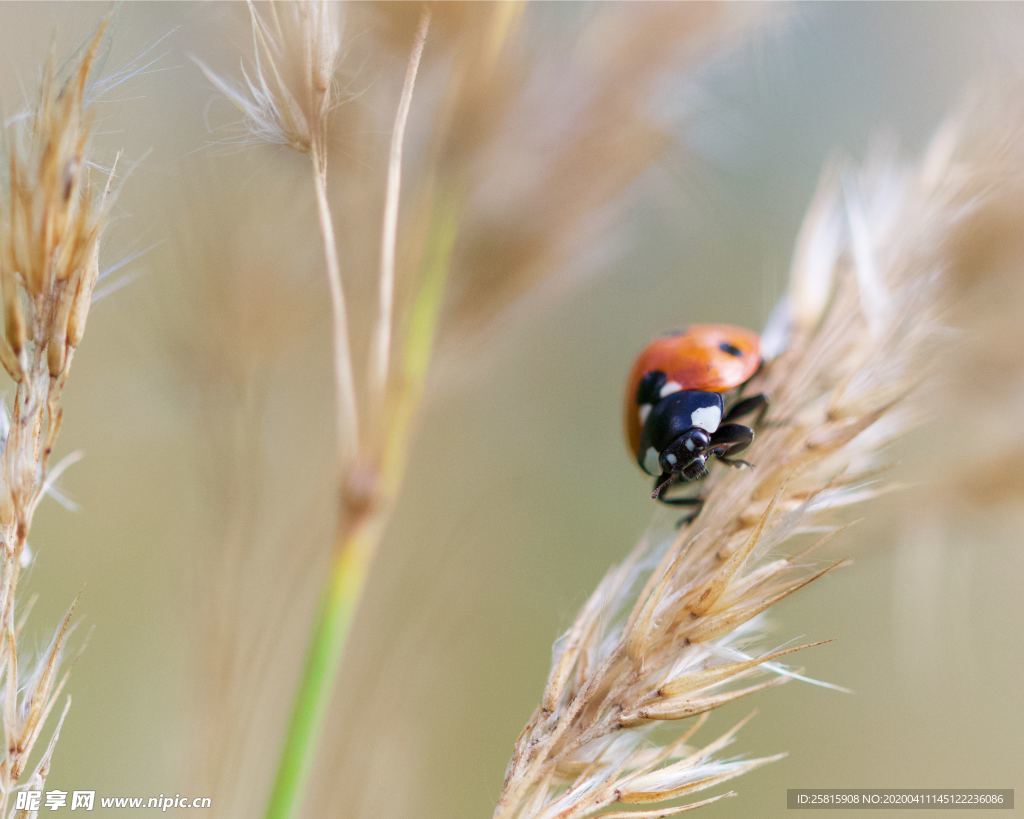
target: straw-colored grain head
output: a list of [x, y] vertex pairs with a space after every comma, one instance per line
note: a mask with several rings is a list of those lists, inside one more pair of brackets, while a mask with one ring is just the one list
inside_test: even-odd
[[692, 719], [737, 699], [795, 678], [813, 682], [779, 661], [804, 645], [764, 649], [764, 611], [840, 564], [815, 560], [814, 549], [842, 528], [844, 507], [866, 500], [885, 488], [880, 477], [887, 447], [921, 416], [920, 386], [932, 371], [931, 363], [943, 337], [949, 269], [987, 191], [987, 158], [964, 160], [956, 130], [942, 130], [919, 165], [908, 165], [884, 154], [860, 170], [840, 165], [825, 175], [797, 243], [790, 289], [764, 336], [770, 358], [749, 389], [768, 393], [772, 407], [749, 456], [754, 469], [716, 469], [708, 480], [701, 515], [667, 542], [653, 533], [608, 574], [554, 650], [552, 667], [542, 702], [517, 741], [496, 816], [585, 817], [619, 806], [659, 803], [658, 817], [694, 807], [674, 801], [714, 786], [761, 764], [766, 759], [722, 758], [719, 752], [734, 739], [735, 729], [705, 747], [690, 745], [699, 722], [667, 745], [653, 728], [668, 721]]
[[[4, 344], [0, 344], [0, 359], [19, 387], [14, 409], [15, 419], [32, 419], [30, 424], [13, 424], [5, 448], [7, 491], [12, 494], [14, 506], [31, 511], [38, 482], [36, 458], [48, 456], [61, 420], [56, 401], [85, 328], [99, 271], [99, 241], [109, 208], [113, 167], [98, 191], [91, 180], [95, 173], [86, 154], [91, 128], [91, 116], [86, 103], [87, 80], [103, 33], [101, 29], [91, 41], [75, 69], [64, 82], [58, 82], [51, 64], [44, 73], [39, 100], [31, 114], [16, 125], [20, 131], [10, 140], [8, 194], [0, 212], [0, 276], [4, 305]], [[31, 441], [20, 442], [26, 431]]]
[[91, 131], [91, 117], [83, 105], [87, 79], [102, 33], [98, 34], [90, 45], [77, 71], [60, 85], [55, 78], [51, 61], [45, 72], [38, 107], [24, 126], [18, 145], [11, 150], [8, 161], [9, 189], [4, 215], [0, 277], [4, 299], [5, 335], [7, 346], [2, 357], [12, 377], [19, 382], [40, 349], [45, 349], [49, 374], [56, 379], [64, 374], [68, 351], [80, 343], [98, 272], [98, 240], [105, 216], [109, 186], [98, 197], [92, 187], [84, 153]]
[[16, 592], [34, 511], [60, 466], [48, 474], [48, 463], [62, 420], [60, 399], [75, 350], [81, 342], [99, 273], [99, 245], [109, 207], [114, 168], [98, 188], [90, 181], [96, 172], [88, 153], [92, 119], [88, 104], [88, 79], [104, 34], [101, 26], [63, 80], [58, 80], [51, 61], [44, 72], [38, 101], [27, 115], [15, 118], [8, 136], [7, 191], [0, 208], [0, 287], [3, 297], [4, 337], [0, 344], [0, 360], [17, 385], [10, 409], [3, 407], [3, 433], [0, 448], [0, 666], [4, 669], [2, 722], [6, 749], [0, 761], [0, 815], [8, 815], [7, 801], [16, 786], [38, 787], [44, 782], [67, 706], [63, 710], [46, 748], [23, 783], [22, 778], [67, 680], [60, 664], [71, 625], [72, 605], [45, 650], [33, 658], [18, 644], [24, 620], [16, 620]]

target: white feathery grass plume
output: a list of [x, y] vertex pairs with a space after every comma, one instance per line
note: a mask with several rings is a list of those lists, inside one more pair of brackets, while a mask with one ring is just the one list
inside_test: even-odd
[[340, 58], [343, 4], [324, 0], [279, 3], [275, 2], [256, 4], [248, 0], [253, 52], [252, 64], [240, 66], [243, 82], [236, 84], [217, 73], [200, 60], [195, 60], [208, 79], [244, 116], [243, 128], [233, 141], [287, 145], [304, 154], [321, 155], [326, 142], [327, 116], [334, 102], [335, 76]]
[[[761, 613], [842, 563], [818, 563], [812, 551], [842, 529], [842, 508], [879, 494], [886, 447], [922, 415], [912, 397], [930, 371], [930, 356], [945, 317], [943, 280], [952, 261], [952, 240], [984, 195], [986, 162], [956, 162], [949, 129], [942, 130], [921, 162], [905, 165], [886, 153], [861, 168], [835, 166], [826, 173], [808, 212], [795, 252], [790, 289], [766, 331], [776, 351], [750, 387], [769, 395], [773, 407], [751, 451], [752, 470], [716, 469], [707, 481], [705, 506], [696, 520], [666, 542], [650, 534], [600, 584], [556, 647], [542, 701], [517, 739], [494, 816], [505, 817], [645, 816], [624, 810], [632, 805], [655, 803], [657, 817], [699, 806], [675, 804], [677, 799], [736, 776], [772, 759], [718, 758], [737, 730], [699, 749], [688, 742], [710, 710], [801, 675], [777, 661], [807, 645], [766, 652], [751, 648], [764, 633]], [[702, 715], [679, 740], [665, 744], [655, 726]]]

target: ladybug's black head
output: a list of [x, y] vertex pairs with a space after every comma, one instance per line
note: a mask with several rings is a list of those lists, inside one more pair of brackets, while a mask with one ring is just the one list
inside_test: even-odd
[[707, 475], [706, 462], [710, 452], [711, 438], [708, 432], [699, 427], [692, 427], [673, 440], [659, 455], [659, 463], [662, 473], [652, 494], [652, 498], [657, 499], [665, 488], [677, 477], [685, 481], [697, 480]]

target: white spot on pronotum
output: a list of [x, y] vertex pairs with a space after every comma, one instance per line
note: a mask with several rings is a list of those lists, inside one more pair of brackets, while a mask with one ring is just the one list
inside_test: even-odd
[[682, 387], [679, 383], [672, 381], [667, 381], [662, 387], [660, 391], [660, 397], [665, 397], [668, 395], [681, 391]]
[[695, 444], [691, 439], [687, 438], [684, 443], [687, 450], [691, 451], [691, 452], [695, 450]]
[[639, 406], [638, 413], [639, 419], [641, 426], [645, 423], [648, 416], [651, 410], [652, 406], [649, 404], [643, 404]]
[[721, 419], [721, 411], [719, 407], [715, 406], [709, 406], [694, 410], [691, 416], [691, 422], [692, 426], [701, 428], [710, 433], [714, 432], [718, 429]]
[[675, 466], [678, 460], [676, 456], [671, 453], [665, 455], [665, 459], [670, 465]]
[[660, 465], [658, 457], [658, 453], [653, 447], [649, 447], [644, 457], [643, 466], [644, 470], [649, 474], [656, 475], [660, 473]]

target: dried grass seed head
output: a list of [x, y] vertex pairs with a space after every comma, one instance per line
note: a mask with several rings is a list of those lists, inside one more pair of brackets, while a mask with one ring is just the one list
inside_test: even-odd
[[750, 470], [716, 470], [707, 481], [706, 504], [697, 521], [666, 542], [648, 535], [624, 563], [609, 573], [556, 647], [543, 700], [517, 741], [496, 816], [590, 816], [617, 804], [676, 800], [697, 782], [712, 784], [755, 766], [760, 760], [715, 762], [709, 754], [695, 756], [661, 743], [651, 727], [669, 720], [688, 719], [787, 680], [808, 678], [778, 661], [802, 646], [764, 651], [763, 611], [841, 564], [815, 561], [812, 551], [840, 530], [843, 508], [877, 494], [887, 446], [921, 416], [911, 396], [927, 373], [943, 326], [945, 277], [952, 261], [952, 239], [975, 208], [986, 162], [953, 165], [948, 132], [942, 130], [919, 165], [907, 165], [884, 153], [858, 173], [844, 167], [827, 173], [808, 214], [794, 260], [791, 288], [768, 334], [781, 342], [751, 388], [772, 395], [772, 423], [760, 430], [750, 458], [758, 467]]
[[98, 274], [99, 244], [109, 208], [116, 161], [99, 193], [89, 179], [96, 169], [87, 154], [92, 122], [86, 88], [106, 26], [101, 25], [64, 81], [58, 80], [51, 60], [43, 74], [39, 99], [32, 113], [14, 120], [7, 140], [9, 176], [5, 200], [0, 205], [0, 286], [4, 301], [4, 336], [0, 344], [0, 359], [17, 384], [9, 410], [3, 406], [0, 443], [0, 668], [4, 668], [2, 694], [3, 753], [0, 757], [0, 815], [19, 816], [27, 812], [6, 808], [11, 793], [18, 787], [43, 785], [67, 709], [66, 705], [34, 770], [22, 781], [28, 763], [64, 688], [67, 677], [62, 661], [75, 605], [70, 606], [45, 651], [34, 657], [25, 651], [21, 633], [25, 614], [17, 605], [17, 589], [35, 509], [61, 465], [48, 472], [48, 464], [62, 421], [61, 395], [75, 349], [82, 337]]
[[342, 4], [325, 0], [310, 0], [306, 2], [275, 2], [256, 4], [248, 1], [252, 41], [252, 60], [241, 67], [243, 83], [236, 84], [197, 61], [210, 82], [243, 113], [246, 133], [237, 140], [287, 145], [302, 153], [312, 154], [325, 162], [327, 120], [335, 100], [335, 75], [340, 61], [342, 29]]
[[38, 105], [30, 117], [15, 125], [19, 132], [10, 138], [7, 197], [0, 211], [0, 281], [4, 302], [5, 347], [1, 357], [12, 378], [19, 382], [29, 370], [44, 360], [49, 376], [58, 380], [65, 373], [70, 351], [80, 344], [99, 271], [98, 260], [99, 242], [109, 209], [113, 168], [100, 192], [94, 191], [86, 149], [91, 134], [92, 116], [85, 101], [86, 84], [104, 33], [102, 27], [91, 41], [75, 71], [62, 83], [57, 80], [51, 62], [44, 73]]

